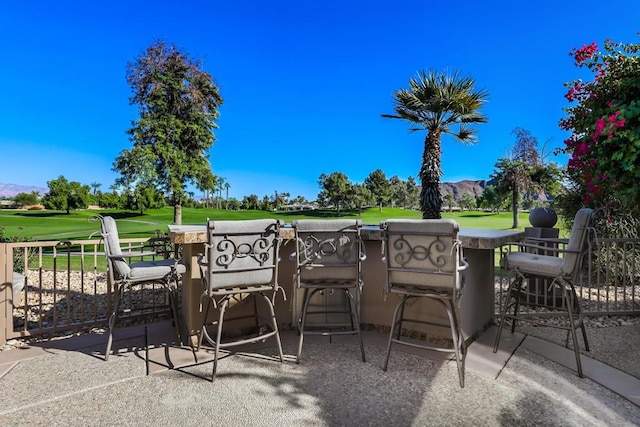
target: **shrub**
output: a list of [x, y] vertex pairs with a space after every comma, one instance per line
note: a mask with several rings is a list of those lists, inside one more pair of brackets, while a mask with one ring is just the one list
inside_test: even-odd
[[640, 54], [640, 44], [615, 43], [607, 39], [601, 52], [595, 42], [573, 50], [570, 54], [579, 68], [585, 68], [593, 74], [593, 80], [585, 82], [581, 78], [565, 84], [568, 89], [566, 99], [573, 105], [565, 109], [568, 117], [560, 121], [560, 127], [571, 132], [562, 151], [570, 156], [567, 169], [570, 185], [569, 191], [564, 200], [560, 200], [557, 206], [564, 217], [572, 217], [580, 206], [607, 207], [614, 217], [621, 212], [628, 212], [637, 217], [640, 213]]

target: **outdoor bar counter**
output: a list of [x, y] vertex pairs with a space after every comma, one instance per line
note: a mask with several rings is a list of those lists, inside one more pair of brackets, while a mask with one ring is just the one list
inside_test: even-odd
[[[525, 234], [521, 231], [462, 228], [459, 234], [465, 257], [469, 263], [461, 304], [457, 309], [466, 339], [475, 339], [492, 321], [494, 314], [495, 249], [511, 241], [517, 241]], [[385, 299], [383, 291], [386, 279], [386, 271], [381, 252], [382, 230], [376, 226], [364, 226], [362, 232], [367, 257], [363, 264], [363, 287], [360, 303], [360, 319], [365, 328], [369, 326], [385, 330], [390, 326], [397, 299], [396, 295], [390, 295]], [[204, 253], [204, 244], [207, 240], [206, 225], [169, 225], [170, 237], [175, 244], [182, 246], [182, 260], [187, 266], [187, 272], [183, 277], [181, 310], [186, 326], [193, 338], [198, 334], [203, 319], [199, 308], [202, 287], [197, 257], [199, 253]], [[283, 328], [291, 327], [295, 322], [301, 305], [299, 301], [292, 305], [295, 262], [288, 257], [295, 249], [293, 244], [294, 232], [292, 228], [285, 227], [280, 230], [283, 241], [280, 251], [279, 283], [287, 295], [287, 301], [283, 301], [281, 293], [277, 296], [275, 308], [279, 326]], [[446, 312], [432, 301], [421, 299], [407, 307], [414, 318], [426, 318], [447, 324]], [[413, 324], [405, 326], [421, 335], [425, 334], [431, 337], [451, 338], [449, 327], [435, 327]], [[327, 294], [324, 298], [334, 298]], [[343, 296], [336, 292], [338, 298]]]

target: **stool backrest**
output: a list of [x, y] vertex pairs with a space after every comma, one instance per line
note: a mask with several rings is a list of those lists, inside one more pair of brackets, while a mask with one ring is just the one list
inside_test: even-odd
[[381, 227], [384, 233], [384, 255], [387, 268], [387, 292], [396, 286], [415, 288], [417, 290], [459, 293], [462, 287], [461, 272], [461, 264], [462, 250], [458, 236], [459, 226], [454, 220], [446, 219], [412, 220], [399, 219], [382, 222]]
[[206, 246], [207, 255], [206, 282], [210, 292], [218, 289], [234, 287], [271, 285], [277, 288], [277, 273], [280, 243], [281, 239], [279, 235], [281, 222], [273, 219], [258, 219], [260, 220], [216, 221], [207, 221], [208, 242]]

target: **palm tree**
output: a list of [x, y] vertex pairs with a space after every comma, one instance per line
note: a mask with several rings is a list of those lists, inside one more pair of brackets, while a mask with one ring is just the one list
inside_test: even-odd
[[228, 209], [229, 197], [229, 191], [230, 185], [227, 181], [226, 183], [225, 181], [224, 186], [226, 190], [225, 207], [225, 209]]
[[420, 204], [424, 219], [441, 217], [442, 198], [439, 187], [441, 175], [441, 138], [443, 134], [449, 134], [462, 143], [476, 143], [475, 130], [469, 124], [488, 122], [486, 118], [479, 111], [488, 98], [485, 89], [475, 90], [475, 80], [469, 76], [461, 76], [457, 70], [451, 75], [431, 71], [420, 71], [416, 77], [409, 80], [410, 88], [394, 91], [395, 115], [382, 114], [382, 117], [406, 120], [419, 127], [409, 129], [413, 132], [421, 130], [427, 131], [419, 176], [421, 183]]
[[93, 195], [95, 196], [97, 192], [97, 191], [101, 186], [102, 184], [96, 182], [92, 182], [90, 185], [93, 191]]

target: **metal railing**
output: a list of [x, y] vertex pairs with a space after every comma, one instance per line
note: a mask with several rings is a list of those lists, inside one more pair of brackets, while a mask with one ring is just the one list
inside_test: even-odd
[[[591, 249], [585, 258], [582, 269], [575, 284], [576, 293], [580, 300], [583, 314], [587, 316], [640, 315], [640, 239], [596, 238], [592, 243]], [[496, 281], [496, 314], [500, 313], [508, 285], [509, 278], [504, 271], [498, 269], [499, 275]], [[500, 247], [500, 256], [504, 256], [512, 248]]]
[[[105, 326], [112, 306], [112, 284], [108, 283], [106, 261], [100, 239], [75, 241], [0, 243], [0, 345], [11, 339], [63, 333]], [[596, 240], [576, 289], [586, 316], [622, 315], [640, 315], [640, 239], [611, 239], [601, 238]], [[124, 324], [149, 315], [165, 318], [171, 317], [165, 306], [167, 296], [160, 285], [129, 290], [122, 303], [129, 309], [120, 318]], [[123, 245], [151, 244], [166, 256], [173, 254], [166, 238], [148, 239], [121, 239]], [[499, 313], [508, 279], [497, 267], [495, 302], [496, 313]]]
[[[75, 241], [0, 243], [0, 294], [4, 303], [0, 309], [0, 344], [10, 339], [42, 335], [52, 335], [63, 332], [84, 330], [105, 326], [112, 309], [113, 284], [108, 281], [106, 258], [101, 240], [80, 240]], [[122, 304], [125, 309], [118, 321], [125, 324], [148, 315], [164, 317], [169, 313], [166, 307], [167, 296], [162, 286], [153, 284], [127, 290]], [[167, 238], [140, 238], [136, 239], [121, 239], [123, 250], [127, 251], [127, 247], [136, 246], [131, 252], [153, 249], [161, 257], [166, 257], [170, 252]], [[140, 248], [141, 242], [146, 248]]]

